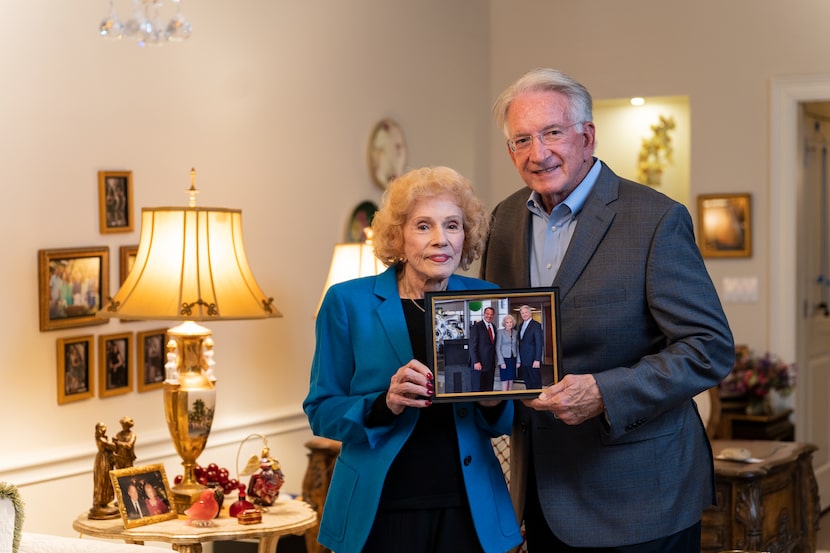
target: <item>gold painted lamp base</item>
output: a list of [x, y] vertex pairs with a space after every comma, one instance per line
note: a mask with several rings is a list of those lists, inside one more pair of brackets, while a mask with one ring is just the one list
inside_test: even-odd
[[172, 440], [177, 451], [182, 460], [183, 472], [183, 479], [171, 489], [173, 503], [181, 514], [192, 505], [207, 487], [195, 480], [194, 473], [197, 459], [205, 447], [211, 428], [215, 407], [215, 391], [214, 382], [205, 374], [207, 365], [203, 355], [204, 342], [211, 334], [210, 330], [192, 322], [186, 322], [178, 326], [168, 330], [168, 336], [175, 341], [178, 353], [176, 374], [168, 377], [163, 386], [165, 414]]

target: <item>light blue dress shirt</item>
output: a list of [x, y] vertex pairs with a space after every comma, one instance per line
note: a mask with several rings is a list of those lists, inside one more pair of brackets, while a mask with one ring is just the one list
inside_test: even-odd
[[596, 157], [593, 165], [583, 180], [569, 195], [566, 199], [555, 207], [549, 215], [545, 210], [540, 195], [535, 191], [531, 193], [527, 203], [528, 209], [531, 213], [533, 239], [530, 264], [531, 282], [532, 287], [551, 286], [559, 268], [577, 224], [579, 214], [600, 173], [601, 163]]

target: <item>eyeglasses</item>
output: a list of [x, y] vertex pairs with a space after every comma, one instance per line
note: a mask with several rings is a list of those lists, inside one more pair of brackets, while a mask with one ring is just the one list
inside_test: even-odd
[[553, 145], [562, 140], [565, 136], [567, 130], [574, 126], [583, 122], [577, 122], [563, 127], [559, 126], [552, 126], [535, 135], [522, 135], [506, 141], [509, 147], [513, 153], [528, 151], [532, 146], [534, 136], [544, 145]]

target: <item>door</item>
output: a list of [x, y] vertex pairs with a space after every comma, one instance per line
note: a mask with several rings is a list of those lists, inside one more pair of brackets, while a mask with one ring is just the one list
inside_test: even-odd
[[[828, 195], [830, 183], [830, 102], [809, 102], [800, 104], [799, 130], [803, 171], [801, 196], [802, 202], [797, 226], [798, 244], [798, 282], [800, 317], [799, 348], [801, 352], [797, 384], [805, 392], [799, 399], [804, 402], [804, 412], [810, 414], [803, 420], [804, 439], [820, 447], [814, 455], [814, 465], [822, 469], [817, 477], [820, 487], [830, 491], [830, 404], [827, 400], [830, 395], [830, 296], [830, 240]], [[824, 509], [830, 502], [830, 498], [824, 497]]]
[[[770, 249], [769, 262], [770, 288], [769, 347], [786, 359], [796, 359], [798, 373], [794, 405], [795, 410], [796, 440], [813, 443], [820, 449], [814, 454], [813, 463], [823, 510], [830, 506], [830, 372], [830, 319], [817, 309], [821, 297], [820, 288], [815, 286], [820, 270], [821, 229], [820, 190], [817, 183], [808, 182], [809, 173], [820, 174], [820, 165], [815, 165], [818, 151], [808, 134], [816, 129], [805, 119], [806, 103], [830, 103], [830, 76], [812, 76], [777, 77], [772, 79], [770, 94]], [[808, 170], [809, 157], [813, 158], [813, 167]], [[830, 144], [830, 125], [826, 136]]]

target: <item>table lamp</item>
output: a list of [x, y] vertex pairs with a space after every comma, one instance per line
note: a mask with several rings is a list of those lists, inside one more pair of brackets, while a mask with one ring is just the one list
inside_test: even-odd
[[169, 431], [184, 468], [182, 480], [172, 488], [173, 500], [180, 512], [184, 512], [200, 495], [205, 488], [193, 477], [196, 460], [205, 447], [213, 420], [215, 405], [215, 385], [212, 332], [197, 322], [275, 317], [282, 316], [255, 281], [244, 250], [240, 210], [220, 208], [199, 208], [195, 206], [195, 169], [191, 169], [190, 207], [143, 208], [139, 243], [134, 264], [122, 286], [99, 313], [99, 317], [135, 320], [174, 320], [182, 323], [168, 330], [166, 377], [163, 386], [164, 410]]
[[363, 230], [366, 238], [365, 242], [342, 243], [335, 245], [328, 275], [315, 314], [319, 311], [322, 302], [329, 287], [337, 283], [359, 277], [380, 274], [386, 267], [375, 255], [372, 241], [373, 235], [371, 228], [367, 228]]

